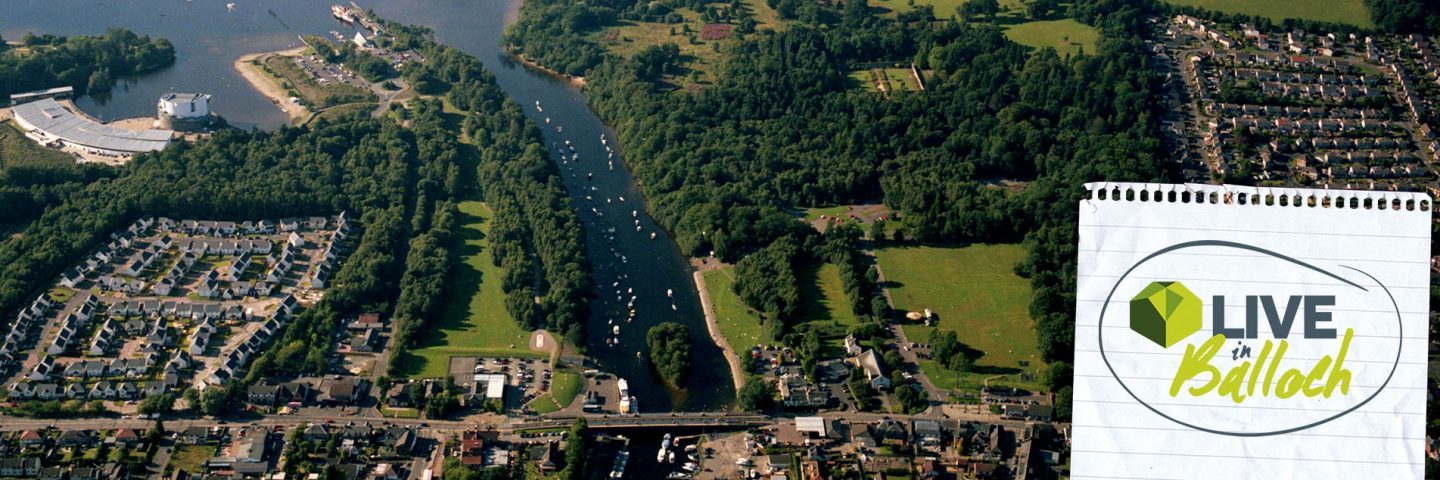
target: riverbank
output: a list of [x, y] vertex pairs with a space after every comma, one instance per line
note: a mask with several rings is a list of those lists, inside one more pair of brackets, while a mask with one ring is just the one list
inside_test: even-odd
[[582, 89], [585, 85], [585, 81], [584, 77], [571, 75], [562, 73], [547, 67], [529, 58], [523, 54], [512, 54], [508, 48], [506, 50], [510, 58], [511, 58], [528, 68], [550, 75], [558, 79], [564, 80], [567, 84]]
[[296, 124], [311, 116], [309, 109], [293, 101], [291, 96], [277, 81], [266, 74], [258, 64], [271, 56], [299, 56], [308, 47], [298, 47], [293, 49], [278, 51], [253, 53], [244, 55], [235, 61], [233, 65], [235, 70], [255, 89], [276, 105], [285, 113], [292, 124]]
[[738, 356], [719, 329], [718, 320], [713, 308], [707, 289], [703, 270], [695, 270], [692, 275], [699, 294], [708, 332], [713, 342], [721, 348], [728, 364], [736, 392], [740, 391], [743, 385], [745, 376]]

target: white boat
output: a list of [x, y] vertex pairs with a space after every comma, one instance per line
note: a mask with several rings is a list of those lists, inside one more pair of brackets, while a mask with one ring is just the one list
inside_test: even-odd
[[666, 291], [667, 297], [673, 298], [673, 290], [671, 289], [667, 289], [667, 293]]
[[613, 334], [615, 335], [619, 335], [620, 331], [620, 329], [618, 325], [615, 325], [612, 330]]
[[231, 12], [235, 12], [235, 3], [227, 3], [226, 6], [227, 10]]
[[650, 239], [653, 240], [656, 238], [656, 233], [652, 232], [650, 235]]
[[672, 440], [672, 436], [670, 433], [666, 433], [662, 438], [662, 442], [657, 453], [656, 462], [664, 462], [667, 456], [668, 451], [671, 445]]
[[535, 103], [535, 105], [537, 112], [543, 112], [543, 110], [539, 101], [537, 100]]
[[688, 462], [681, 466], [683, 471], [689, 472], [693, 472], [698, 469], [698, 465], [692, 462]]

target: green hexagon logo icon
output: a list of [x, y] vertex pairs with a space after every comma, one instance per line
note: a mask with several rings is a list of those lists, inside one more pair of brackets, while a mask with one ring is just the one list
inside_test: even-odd
[[1201, 329], [1202, 323], [1202, 303], [1200, 298], [1179, 282], [1152, 282], [1138, 293], [1130, 302], [1130, 326], [1132, 330], [1166, 349]]

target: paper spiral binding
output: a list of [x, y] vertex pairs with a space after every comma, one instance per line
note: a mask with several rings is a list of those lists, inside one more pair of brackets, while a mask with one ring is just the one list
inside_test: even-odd
[[1413, 192], [1367, 191], [1288, 188], [1228, 185], [1133, 183], [1096, 182], [1084, 184], [1089, 194], [1081, 201], [1090, 202], [1116, 201], [1214, 204], [1279, 207], [1297, 207], [1430, 212], [1432, 198], [1428, 194]]

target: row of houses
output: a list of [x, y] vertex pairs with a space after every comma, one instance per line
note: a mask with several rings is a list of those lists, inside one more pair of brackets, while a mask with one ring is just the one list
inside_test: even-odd
[[298, 308], [298, 304], [293, 296], [287, 295], [265, 319], [261, 325], [251, 336], [229, 351], [222, 353], [219, 365], [212, 369], [197, 382], [197, 386], [202, 388], [221, 385], [241, 372], [251, 357], [261, 352], [263, 348], [281, 329], [287, 323]]
[[48, 293], [42, 293], [26, 308], [21, 310], [0, 344], [0, 373], [8, 373], [8, 367], [19, 363], [14, 361], [13, 356], [30, 346], [32, 341], [34, 328], [47, 318], [49, 312], [57, 305], [49, 298]]
[[46, 353], [53, 355], [60, 355], [70, 350], [73, 346], [78, 333], [89, 321], [95, 313], [99, 303], [93, 295], [84, 294], [83, 300], [78, 301], [76, 307], [61, 317], [58, 330], [50, 345], [46, 346]]
[[164, 393], [175, 386], [167, 386], [161, 381], [133, 382], [121, 382], [102, 380], [88, 386], [81, 383], [71, 383], [63, 385], [55, 383], [43, 383], [17, 382], [9, 388], [9, 398], [16, 400], [50, 400], [73, 399], [108, 400], [135, 400]]
[[[309, 217], [290, 217], [277, 220], [241, 221], [243, 222], [225, 221], [193, 220], [188, 219], [177, 221], [164, 217], [153, 220], [156, 229], [164, 232], [181, 233], [192, 235], [260, 235], [311, 230], [322, 230], [331, 224], [331, 219], [323, 216], [313, 216]], [[343, 222], [347, 215], [344, 211], [335, 217], [335, 222]]]

